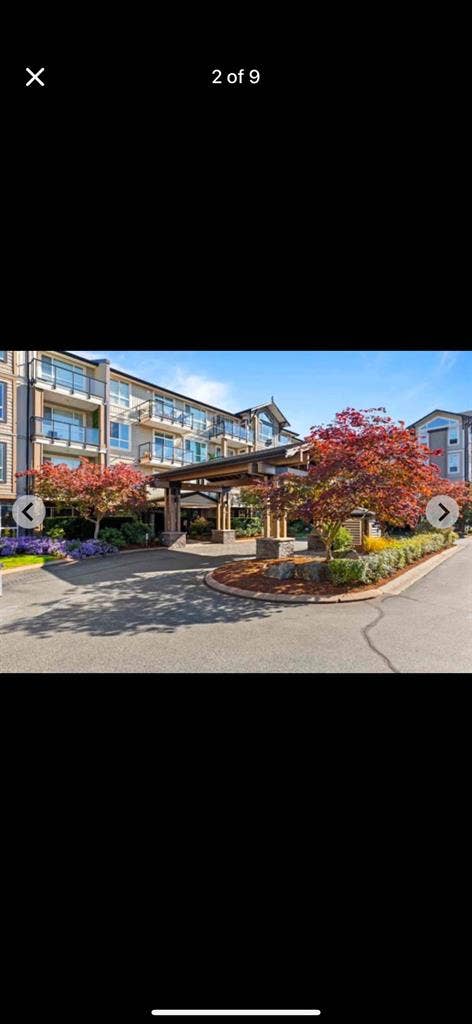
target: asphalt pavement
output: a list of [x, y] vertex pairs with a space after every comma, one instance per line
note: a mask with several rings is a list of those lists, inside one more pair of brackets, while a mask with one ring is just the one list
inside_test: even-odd
[[[210, 569], [235, 557], [247, 557], [254, 553], [254, 542], [244, 542], [224, 549], [219, 545], [194, 544], [181, 551], [159, 549], [88, 560], [75, 565], [50, 564], [41, 570], [3, 576], [3, 594], [0, 598], [0, 671], [49, 673], [170, 672], [193, 674], [222, 672], [319, 673], [368, 673], [441, 672], [464, 673], [472, 671], [472, 540], [459, 541], [457, 553], [399, 595], [349, 604], [278, 604], [217, 594], [204, 584], [204, 576]], [[298, 551], [307, 545], [297, 542]]]

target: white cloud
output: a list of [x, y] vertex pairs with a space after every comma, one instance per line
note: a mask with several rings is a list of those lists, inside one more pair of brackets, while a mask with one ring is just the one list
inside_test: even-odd
[[230, 410], [234, 403], [231, 394], [231, 387], [227, 382], [210, 378], [199, 374], [186, 372], [180, 367], [176, 367], [170, 382], [165, 385], [172, 389], [195, 399]]
[[115, 359], [115, 353], [111, 351], [74, 350], [68, 350], [86, 359], [95, 360], [106, 358], [110, 360], [111, 364], [115, 369], [120, 370], [126, 373], [131, 373], [132, 371], [117, 359]]
[[453, 367], [457, 360], [458, 356], [458, 352], [450, 350], [444, 350], [440, 353], [440, 357], [437, 369], [440, 371], [447, 372]]

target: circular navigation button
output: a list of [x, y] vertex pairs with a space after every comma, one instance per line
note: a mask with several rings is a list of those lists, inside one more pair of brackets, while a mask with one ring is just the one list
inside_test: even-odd
[[40, 497], [29, 495], [23, 495], [16, 500], [12, 508], [12, 514], [14, 519], [18, 526], [27, 529], [32, 529], [41, 525], [45, 517], [46, 510], [44, 503]]
[[459, 507], [456, 501], [451, 497], [447, 495], [435, 495], [428, 503], [426, 507], [426, 517], [432, 526], [439, 528], [447, 528], [452, 526], [457, 520], [459, 516]]

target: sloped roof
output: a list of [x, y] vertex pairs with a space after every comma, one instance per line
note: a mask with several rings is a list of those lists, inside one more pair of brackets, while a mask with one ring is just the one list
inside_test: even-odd
[[447, 410], [440, 408], [435, 408], [430, 412], [420, 417], [415, 421], [407, 426], [409, 430], [424, 420], [437, 414], [441, 415], [450, 416], [467, 416], [472, 415], [472, 410], [467, 410], [464, 412], [460, 412]]
[[266, 408], [270, 410], [279, 423], [288, 426], [290, 426], [289, 422], [274, 401], [271, 401], [263, 403], [248, 408], [234, 414], [237, 416], [252, 414], [257, 411]]

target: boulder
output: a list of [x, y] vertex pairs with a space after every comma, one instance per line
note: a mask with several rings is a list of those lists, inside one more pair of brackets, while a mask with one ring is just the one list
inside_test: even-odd
[[295, 566], [293, 562], [287, 561], [272, 566], [263, 574], [269, 577], [284, 580], [292, 578], [294, 576]]
[[295, 565], [295, 578], [311, 581], [318, 581], [326, 578], [327, 570], [326, 563], [314, 560], [313, 561]]
[[362, 557], [362, 555], [354, 549], [340, 549], [340, 550], [332, 552], [333, 558], [341, 558], [358, 559]]

